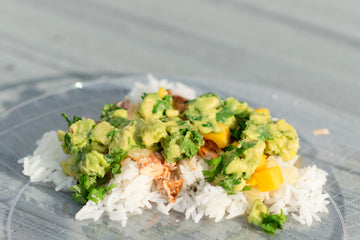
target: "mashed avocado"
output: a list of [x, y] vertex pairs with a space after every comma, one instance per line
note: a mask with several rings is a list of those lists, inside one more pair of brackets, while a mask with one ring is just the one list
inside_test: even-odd
[[243, 132], [243, 136], [245, 139], [265, 141], [266, 145], [265, 154], [270, 155], [280, 155], [284, 161], [292, 160], [291, 159], [296, 156], [299, 145], [299, 140], [295, 129], [289, 124], [284, 120], [272, 121], [270, 116], [266, 116], [261, 114], [254, 113], [250, 117], [246, 123], [246, 127]]
[[113, 132], [111, 140], [109, 134], [107, 136], [110, 142], [108, 147], [110, 151], [115, 148], [120, 148], [124, 151], [128, 151], [138, 146], [139, 146], [140, 142], [139, 135], [139, 127], [137, 126], [141, 125], [141, 121], [139, 120], [134, 120], [127, 125], [122, 127], [123, 128], [116, 128]]
[[268, 216], [269, 215], [269, 211], [268, 207], [260, 200], [258, 199], [254, 201], [251, 211], [248, 217], [249, 224], [250, 223], [251, 223], [255, 225], [261, 225], [263, 222], [264, 218]]
[[163, 149], [162, 154], [168, 162], [176, 161], [177, 160], [186, 158], [190, 158], [196, 155], [200, 148], [204, 143], [202, 135], [197, 131], [193, 128], [189, 121], [183, 121], [179, 120], [177, 121], [172, 121], [168, 122], [167, 127], [167, 131], [169, 135], [161, 141], [161, 145]]
[[[263, 152], [264, 152], [265, 144], [263, 141], [258, 141], [252, 142], [254, 141], [244, 142], [237, 146], [237, 148], [230, 152], [226, 152], [224, 156], [224, 174], [232, 174], [238, 176], [236, 177], [241, 177], [246, 180], [249, 178], [259, 164], [261, 160]], [[239, 151], [247, 145], [250, 147], [246, 149], [241, 154]]]
[[269, 214], [269, 210], [268, 207], [260, 200], [258, 199], [254, 201], [250, 214], [248, 216], [248, 222], [255, 225], [260, 226], [262, 227], [263, 231], [273, 236], [277, 229], [282, 229], [283, 227], [282, 225], [286, 222], [287, 218], [287, 216], [283, 214], [283, 213], [282, 209], [280, 214]]
[[232, 97], [225, 100], [220, 100], [216, 94], [212, 93], [207, 93], [189, 102], [189, 104], [185, 113], [186, 118], [188, 118], [197, 130], [201, 132], [202, 134], [217, 133], [221, 132], [223, 128], [218, 125], [222, 124], [231, 129], [235, 129], [239, 124], [237, 118], [243, 115], [248, 115], [248, 112], [252, 112], [252, 109], [248, 107], [247, 103], [238, 101]]
[[[181, 111], [173, 106], [178, 106], [169, 92], [164, 89], [161, 93], [150, 93], [142, 95], [143, 100], [138, 106], [136, 114], [130, 110], [131, 118], [126, 109], [120, 108], [121, 104], [107, 104], [103, 107], [99, 121], [74, 117], [72, 121], [64, 114], [69, 126], [67, 132], [58, 130], [58, 138], [62, 143], [64, 151], [70, 155], [69, 159], [61, 163], [64, 173], [77, 178], [80, 182], [72, 188], [79, 202], [83, 202], [88, 199], [93, 199], [94, 193], [105, 192], [104, 184], [115, 174], [121, 173], [121, 161], [127, 156], [127, 152], [135, 148], [146, 148], [160, 153], [165, 161], [175, 165], [177, 160], [195, 157], [201, 149], [213, 151], [213, 159], [204, 159], [211, 168], [203, 173], [208, 181], [223, 187], [230, 195], [249, 188], [247, 182], [258, 167], [263, 156], [278, 155], [285, 160], [290, 160], [296, 155], [299, 147], [299, 141], [295, 129], [284, 120], [273, 121], [269, 113], [260, 113], [250, 107], [245, 103], [230, 97], [225, 100], [220, 98], [215, 93], [207, 93], [189, 101], [183, 101]], [[259, 202], [255, 204], [248, 221], [257, 224], [266, 210]]]

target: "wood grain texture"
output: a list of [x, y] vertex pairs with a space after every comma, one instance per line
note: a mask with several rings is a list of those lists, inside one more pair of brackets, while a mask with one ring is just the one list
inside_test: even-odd
[[[259, 84], [280, 90], [308, 100], [314, 104], [336, 113], [360, 130], [360, 13], [360, 2], [356, 0], [339, 1], [335, 0], [296, 0], [292, 1], [282, 0], [273, 1], [263, 0], [250, 1], [240, 0], [199, 0], [195, 1], [143, 0], [75, 0], [2, 0], [0, 6], [0, 113], [26, 100], [54, 90], [57, 86], [75, 82], [79, 80], [85, 81], [108, 75], [115, 76], [152, 72], [156, 75], [182, 75], [207, 77], [220, 80]], [[355, 154], [353, 158], [358, 160], [360, 156]], [[354, 220], [358, 221], [358, 215], [354, 215]], [[360, 205], [354, 204], [354, 209]]]
[[167, 1], [92, 1], [18, 0], [14, 1], [4, 0], [0, 12], [2, 21], [0, 22], [1, 80], [2, 86], [15, 81], [75, 72], [88, 74], [101, 72], [142, 73], [152, 72], [156, 74], [205, 76], [233, 81], [241, 81], [267, 85], [295, 94], [337, 111], [344, 112], [349, 120], [353, 121], [360, 126], [360, 111], [354, 111], [354, 105], [349, 104], [359, 99], [360, 83], [357, 79], [360, 73], [360, 42], [358, 29], [360, 21], [354, 10], [358, 4], [355, 0], [341, 4], [336, 1], [298, 1], [290, 3], [286, 1], [215, 1], [183, 1], [179, 2]]

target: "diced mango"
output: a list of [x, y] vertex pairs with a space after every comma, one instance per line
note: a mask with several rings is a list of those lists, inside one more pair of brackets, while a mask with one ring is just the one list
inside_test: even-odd
[[226, 126], [224, 124], [218, 123], [221, 129], [221, 132], [217, 133], [211, 133], [204, 135], [204, 138], [212, 141], [216, 143], [218, 147], [223, 148], [227, 146], [229, 144], [230, 140], [230, 129]]
[[268, 109], [266, 108], [257, 108], [259, 109], [255, 109], [254, 112], [261, 114], [264, 114], [266, 116], [270, 116], [270, 113]]
[[[266, 168], [266, 162], [267, 156], [264, 154], [263, 153], [261, 160], [261, 161], [255, 171], [255, 172], [260, 171]], [[252, 174], [250, 178], [247, 182], [247, 184], [251, 184], [249, 185], [253, 186], [257, 185], [257, 181], [254, 174]]]
[[235, 141], [231, 143], [232, 146], [236, 146], [235, 147], [239, 145], [239, 142]]
[[258, 184], [259, 190], [262, 192], [270, 191], [278, 189], [282, 184], [284, 180], [279, 166], [274, 166], [276, 167], [269, 168], [263, 169], [265, 170], [258, 171], [253, 174]]
[[246, 183], [250, 185], [251, 186], [256, 186], [257, 185], [257, 181], [253, 173], [250, 178], [251, 179], [248, 179]]
[[255, 171], [259, 171], [264, 169], [266, 168], [266, 164], [267, 156], [264, 154], [263, 154], [260, 162], [258, 166]]
[[167, 95], [168, 95], [168, 91], [163, 87], [161, 87], [157, 93], [161, 98], [162, 98]]

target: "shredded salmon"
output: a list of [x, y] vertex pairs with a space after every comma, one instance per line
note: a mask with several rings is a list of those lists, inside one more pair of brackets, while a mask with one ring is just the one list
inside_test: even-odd
[[213, 141], [209, 140], [205, 140], [204, 144], [201, 148], [200, 146], [200, 152], [199, 150], [198, 155], [204, 159], [213, 159], [219, 157], [221, 153], [221, 150]]
[[161, 193], [167, 196], [170, 202], [174, 203], [178, 194], [181, 190], [183, 185], [183, 179], [177, 179], [175, 175], [175, 166], [164, 161], [159, 153], [152, 152], [148, 155], [137, 157], [129, 156], [134, 160], [138, 162], [140, 169], [140, 173], [148, 176], [154, 179], [157, 189]]

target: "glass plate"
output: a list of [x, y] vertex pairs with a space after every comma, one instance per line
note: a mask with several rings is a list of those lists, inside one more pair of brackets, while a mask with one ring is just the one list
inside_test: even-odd
[[[22, 167], [16, 160], [32, 153], [36, 146], [36, 142], [44, 132], [53, 129], [66, 129], [65, 122], [60, 113], [98, 118], [102, 107], [106, 103], [122, 100], [136, 81], [147, 81], [145, 76], [135, 76], [125, 78], [101, 80], [85, 84], [72, 85], [53, 94], [46, 95], [24, 103], [3, 114], [0, 118], [0, 198], [2, 237], [9, 239], [168, 239], [268, 239], [272, 238], [257, 228], [247, 225], [245, 216], [217, 223], [204, 217], [197, 225], [190, 220], [185, 220], [183, 214], [173, 212], [168, 216], [158, 213], [155, 209], [147, 210], [141, 215], [131, 216], [126, 227], [122, 227], [118, 222], [113, 222], [104, 217], [99, 221], [74, 221], [74, 214], [82, 207], [71, 200], [71, 194], [64, 192], [55, 192], [52, 187], [35, 183], [30, 183], [28, 178], [22, 174]], [[212, 91], [225, 98], [231, 96], [247, 102], [253, 107], [266, 107], [270, 109], [272, 116], [284, 118], [296, 128], [299, 134], [301, 146], [300, 152], [302, 164], [307, 165], [315, 164], [329, 173], [325, 189], [331, 196], [328, 214], [321, 214], [321, 222], [315, 221], [310, 227], [299, 224], [290, 217], [282, 232], [276, 234], [276, 239], [340, 239], [355, 238], [359, 233], [360, 204], [359, 199], [360, 188], [359, 159], [360, 154], [358, 142], [359, 131], [336, 114], [319, 107], [307, 101], [270, 88], [248, 84], [196, 78], [167, 77], [172, 81], [181, 81], [195, 88], [198, 93]], [[314, 136], [311, 131], [320, 128], [328, 128], [331, 134], [324, 136]]]

